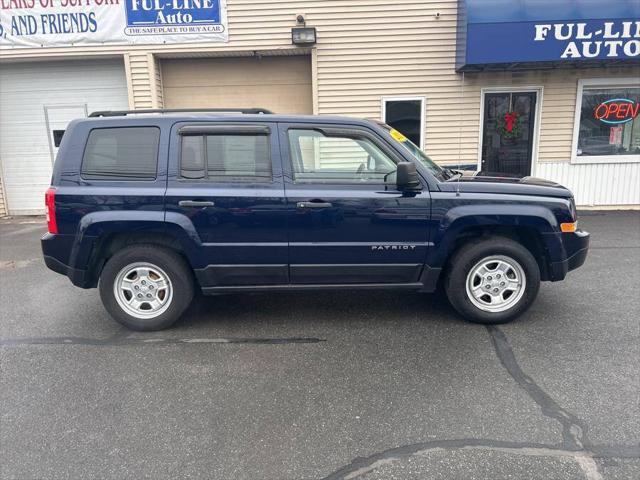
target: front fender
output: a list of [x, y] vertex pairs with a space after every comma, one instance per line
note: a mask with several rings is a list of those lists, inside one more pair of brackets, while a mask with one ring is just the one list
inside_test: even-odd
[[[558, 248], [556, 232], [558, 232], [558, 221], [550, 209], [540, 205], [528, 205], [506, 204], [495, 205], [487, 204], [474, 204], [454, 207], [448, 210], [433, 229], [433, 246], [428, 255], [427, 264], [432, 267], [443, 267], [447, 259], [452, 252], [457, 238], [466, 230], [485, 227], [503, 227], [526, 228], [538, 233], [546, 248]], [[562, 248], [562, 242], [558, 247]]]

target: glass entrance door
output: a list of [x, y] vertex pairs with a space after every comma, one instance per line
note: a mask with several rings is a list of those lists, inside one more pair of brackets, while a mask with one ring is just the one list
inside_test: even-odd
[[515, 92], [485, 93], [484, 100], [482, 149], [481, 154], [481, 171], [483, 175], [514, 176], [526, 176], [531, 174], [531, 165], [537, 95], [536, 91], [530, 92]]

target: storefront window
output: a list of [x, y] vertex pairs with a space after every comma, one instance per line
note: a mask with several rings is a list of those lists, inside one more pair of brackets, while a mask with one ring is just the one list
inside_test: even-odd
[[615, 87], [585, 86], [582, 93], [577, 148], [576, 152], [577, 158], [600, 157], [605, 156], [614, 162], [621, 156], [640, 155], [640, 87]]

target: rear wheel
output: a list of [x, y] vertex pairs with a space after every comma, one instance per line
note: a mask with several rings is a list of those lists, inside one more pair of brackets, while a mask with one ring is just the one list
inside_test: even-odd
[[536, 260], [524, 246], [510, 239], [499, 237], [492, 237], [464, 245], [452, 258], [448, 275], [445, 281], [445, 290], [451, 303], [457, 311], [470, 321], [486, 324], [495, 324], [506, 323], [526, 311], [537, 296], [540, 280], [540, 272]]
[[172, 325], [180, 316], [188, 306], [192, 299], [194, 290], [192, 274], [188, 266], [181, 256], [171, 250], [153, 245], [134, 245], [121, 250], [109, 259], [102, 272], [99, 286], [101, 298], [106, 309], [115, 320], [133, 330], [147, 331], [164, 329]]

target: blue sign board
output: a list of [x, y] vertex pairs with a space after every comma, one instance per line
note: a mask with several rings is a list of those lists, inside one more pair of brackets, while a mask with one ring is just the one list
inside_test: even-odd
[[580, 62], [598, 60], [635, 60], [640, 62], [640, 0], [576, 0], [572, 1], [552, 0], [459, 0], [456, 70], [473, 70], [491, 65], [506, 65], [521, 64], [534, 66], [537, 62]]
[[220, 24], [220, 0], [126, 0], [127, 25], [131, 27], [141, 26], [162, 25], [205, 24]]

